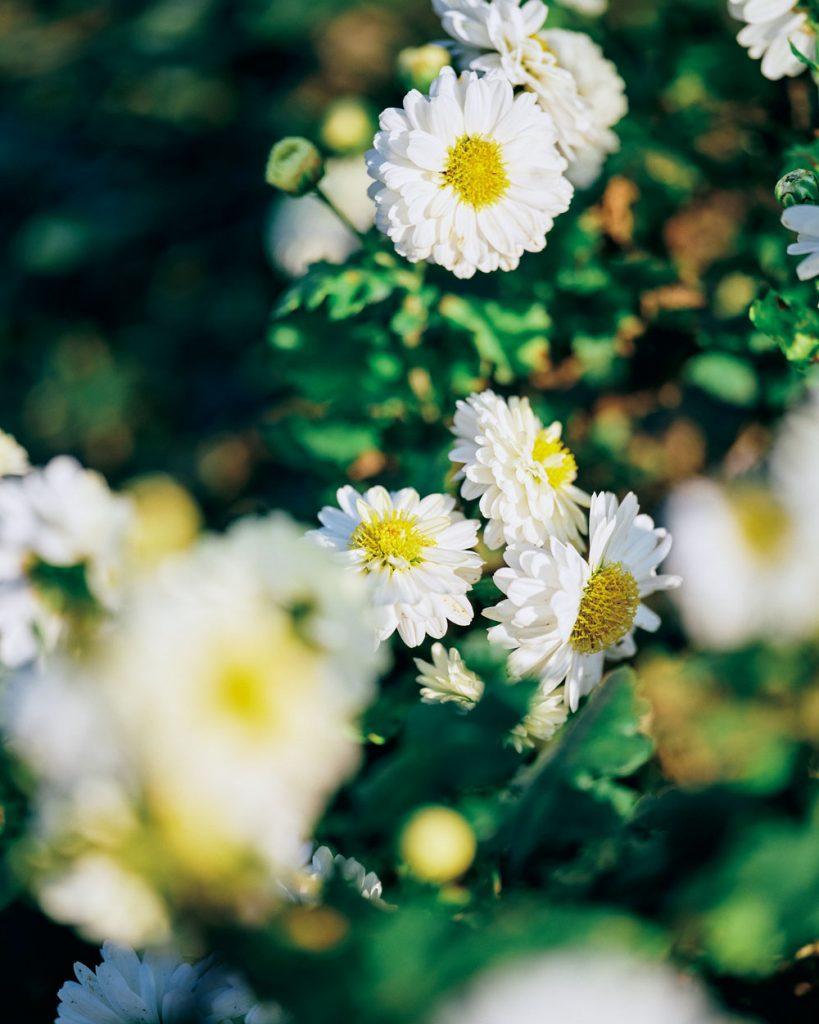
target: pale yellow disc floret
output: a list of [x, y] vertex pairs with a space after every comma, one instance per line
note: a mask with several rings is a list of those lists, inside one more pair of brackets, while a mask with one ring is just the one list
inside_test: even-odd
[[632, 628], [640, 600], [638, 584], [633, 575], [618, 562], [606, 565], [594, 571], [586, 584], [581, 599], [577, 617], [570, 639], [571, 646], [580, 654], [589, 655], [599, 653], [618, 643]]
[[473, 135], [463, 135], [449, 148], [447, 164], [442, 173], [444, 186], [450, 186], [462, 201], [478, 209], [494, 204], [506, 193], [510, 184], [500, 145], [496, 141]]
[[417, 525], [416, 517], [393, 510], [382, 516], [375, 516], [369, 520], [359, 524], [350, 537], [349, 545], [351, 549], [360, 549], [365, 552], [367, 561], [372, 568], [394, 566], [396, 562], [403, 562], [409, 565], [416, 565], [421, 562], [424, 549], [435, 545], [434, 539], [421, 532]]
[[577, 476], [577, 464], [574, 456], [561, 440], [546, 430], [541, 430], [536, 437], [532, 451], [532, 459], [536, 462], [542, 464], [549, 484], [555, 489], [560, 489], [574, 482]]

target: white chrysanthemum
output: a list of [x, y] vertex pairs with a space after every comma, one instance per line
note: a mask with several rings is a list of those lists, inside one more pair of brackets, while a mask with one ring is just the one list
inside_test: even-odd
[[65, 871], [49, 875], [35, 885], [36, 895], [44, 912], [56, 921], [76, 928], [89, 942], [107, 938], [115, 942], [144, 946], [167, 941], [170, 935], [170, 923], [167, 909], [158, 895], [142, 876], [131, 871], [114, 858], [103, 853], [84, 855], [69, 865]]
[[230, 974], [214, 983], [212, 991], [204, 1002], [204, 1024], [286, 1024], [288, 1017], [279, 1005], [269, 1002], [261, 1003], [242, 977], [234, 974]]
[[[320, 261], [341, 263], [360, 246], [359, 240], [318, 197], [308, 195], [298, 198], [282, 197], [274, 207], [269, 229], [268, 248], [273, 262], [292, 277], [301, 276], [311, 264]], [[368, 191], [370, 180], [363, 156], [327, 160], [325, 175], [321, 183], [322, 190], [359, 231], [365, 232], [373, 225], [375, 212]]]
[[455, 40], [455, 55], [459, 66], [482, 72], [499, 71], [512, 85], [521, 87], [535, 95], [541, 108], [550, 115], [555, 125], [558, 149], [569, 163], [568, 177], [576, 185], [585, 186], [593, 179], [607, 153], [616, 148], [618, 140], [609, 129], [625, 114], [624, 86], [613, 65], [604, 59], [599, 48], [585, 35], [556, 30], [543, 31], [549, 8], [539, 0], [432, 0], [446, 32]]
[[322, 887], [327, 882], [336, 877], [340, 878], [364, 898], [382, 906], [383, 885], [375, 872], [369, 871], [356, 859], [333, 853], [327, 846], [320, 846], [312, 853], [308, 847], [307, 854], [309, 860], [285, 887], [288, 896], [295, 901], [305, 903], [315, 902], [319, 898]]
[[797, 265], [797, 274], [800, 280], [807, 280], [819, 275], [819, 206], [808, 204], [791, 206], [782, 213], [782, 224], [787, 228], [798, 233], [796, 242], [789, 245], [787, 250], [790, 255], [806, 257]]
[[132, 948], [107, 943], [102, 946], [102, 963], [93, 971], [81, 963], [74, 964], [76, 981], [66, 982], [58, 992], [59, 1003], [56, 1024], [176, 1024], [186, 1024], [195, 1018], [200, 1005], [199, 992], [208, 965], [204, 961], [196, 965], [188, 964], [169, 954], [148, 954], [141, 958]]
[[85, 581], [91, 593], [103, 606], [110, 607], [116, 599], [131, 509], [127, 500], [112, 494], [101, 475], [85, 469], [71, 457], [57, 457], [46, 466], [19, 478], [8, 477], [0, 480], [0, 662], [15, 667], [33, 659], [44, 648], [52, 647], [61, 629], [61, 617], [44, 596], [35, 578], [42, 564], [59, 568], [84, 567]]
[[816, 59], [816, 35], [799, 0], [728, 0], [729, 13], [736, 19], [746, 22], [737, 37], [740, 44], [747, 49], [750, 57], [762, 60], [761, 69], [764, 76], [771, 80], [796, 76], [807, 68], [792, 52], [791, 45], [810, 59]]
[[0, 477], [11, 476], [22, 476], [30, 470], [28, 455], [26, 451], [16, 440], [12, 435], [0, 430]]
[[563, 690], [547, 694], [535, 693], [526, 716], [510, 733], [509, 741], [519, 753], [533, 749], [550, 740], [566, 721], [568, 713]]
[[566, 682], [566, 702], [574, 712], [581, 698], [591, 692], [601, 680], [605, 659], [622, 659], [635, 654], [634, 630], [638, 627], [654, 632], [661, 621], [641, 600], [656, 591], [677, 587], [681, 581], [677, 576], [658, 575], [656, 569], [671, 548], [671, 537], [644, 514], [640, 514], [636, 497], [631, 493], [619, 504], [614, 494], [602, 493], [592, 496], [589, 523], [589, 556], [585, 558], [572, 546], [553, 538], [545, 548], [511, 547], [505, 551], [506, 568], [498, 570], [493, 579], [507, 598], [484, 614], [500, 624], [488, 630], [490, 639], [513, 651], [508, 663], [512, 676], [533, 675], [539, 677], [544, 695]]
[[474, 613], [466, 595], [481, 575], [482, 560], [472, 549], [477, 542], [478, 521], [466, 519], [454, 509], [454, 498], [436, 493], [423, 498], [411, 487], [392, 493], [375, 486], [362, 495], [349, 485], [336, 492], [340, 508], [325, 506], [318, 516], [323, 528], [312, 533], [318, 543], [342, 553], [346, 564], [368, 579], [378, 641], [386, 640], [396, 629], [407, 646], [418, 646], [427, 634], [435, 639], [444, 636], [449, 622], [468, 626]]
[[100, 675], [131, 759], [137, 768], [149, 809], [167, 849], [187, 875], [218, 884], [234, 866], [250, 859], [271, 879], [299, 866], [301, 849], [327, 799], [357, 766], [360, 751], [352, 725], [371, 696], [377, 660], [373, 654], [363, 586], [314, 546], [284, 516], [242, 523], [224, 537], [204, 539], [189, 553], [163, 563], [155, 579], [140, 583], [109, 640]]
[[577, 188], [589, 187], [599, 175], [606, 157], [619, 149], [619, 138], [612, 129], [625, 115], [628, 109], [624, 82], [613, 63], [605, 58], [601, 49], [589, 36], [583, 33], [556, 29], [543, 32], [542, 37], [560, 67], [570, 72], [575, 81], [579, 95], [587, 105], [591, 123], [582, 146], [577, 148], [567, 170], [567, 177]]
[[398, 253], [413, 262], [427, 260], [441, 265], [463, 279], [479, 271], [514, 270], [524, 252], [542, 251], [555, 217], [569, 208], [573, 189], [563, 174], [567, 165], [556, 149], [554, 125], [529, 95], [514, 96], [511, 84], [501, 74], [480, 78], [472, 72], [456, 77], [451, 68], [444, 68], [431, 86], [429, 99], [413, 89], [404, 99], [403, 109], [391, 108], [382, 113], [373, 149], [367, 155], [368, 170], [374, 182], [369, 191], [376, 204], [376, 226], [392, 240]]
[[460, 493], [468, 500], [479, 498], [481, 514], [488, 520], [484, 536], [485, 544], [494, 549], [505, 543], [542, 545], [552, 537], [578, 545], [582, 544], [588, 495], [575, 486], [577, 466], [574, 456], [561, 440], [562, 428], [557, 421], [546, 427], [532, 411], [528, 399], [515, 397], [504, 400], [489, 390], [457, 403], [453, 429], [457, 440], [448, 458], [461, 466], [457, 478], [464, 478]]
[[547, 1020], [564, 1024], [727, 1024], [727, 1020], [712, 1005], [705, 991], [695, 979], [683, 975], [666, 965], [640, 961], [630, 956], [587, 949], [577, 949], [529, 958], [486, 972], [462, 994], [453, 998], [432, 1017], [431, 1024], [538, 1024]]
[[421, 688], [421, 700], [427, 704], [453, 702], [466, 711], [472, 708], [480, 701], [484, 691], [484, 683], [476, 674], [467, 668], [459, 652], [454, 648], [447, 651], [441, 643], [434, 643], [431, 648], [432, 663], [419, 659], [414, 660], [419, 673], [417, 681]]

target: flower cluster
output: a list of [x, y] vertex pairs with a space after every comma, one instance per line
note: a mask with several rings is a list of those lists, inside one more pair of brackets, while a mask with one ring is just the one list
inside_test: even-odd
[[[728, 10], [733, 17], [746, 23], [737, 36], [739, 43], [747, 49], [750, 57], [761, 60], [761, 71], [766, 78], [773, 80], [800, 75], [816, 56], [817, 34], [809, 16], [800, 0], [728, 0]], [[803, 55], [806, 60], [800, 60], [793, 50]]]

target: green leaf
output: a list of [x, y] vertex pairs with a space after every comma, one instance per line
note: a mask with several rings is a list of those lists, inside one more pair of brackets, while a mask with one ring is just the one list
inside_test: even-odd
[[761, 332], [773, 338], [790, 362], [805, 366], [819, 359], [819, 313], [813, 301], [808, 305], [798, 297], [787, 296], [771, 291], [755, 302], [751, 309], [750, 316], [752, 322]]
[[701, 354], [690, 360], [686, 368], [686, 376], [690, 382], [719, 400], [738, 406], [748, 406], [757, 398], [758, 388], [756, 376], [752, 367], [742, 359], [727, 353], [714, 351]]

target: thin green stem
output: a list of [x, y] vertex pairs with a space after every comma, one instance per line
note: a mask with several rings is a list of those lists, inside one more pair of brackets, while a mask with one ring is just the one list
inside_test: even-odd
[[316, 195], [334, 214], [347, 229], [351, 232], [364, 244], [366, 244], [366, 238], [365, 234], [358, 230], [348, 217], [343, 213], [322, 189], [320, 185], [316, 185], [314, 191]]

